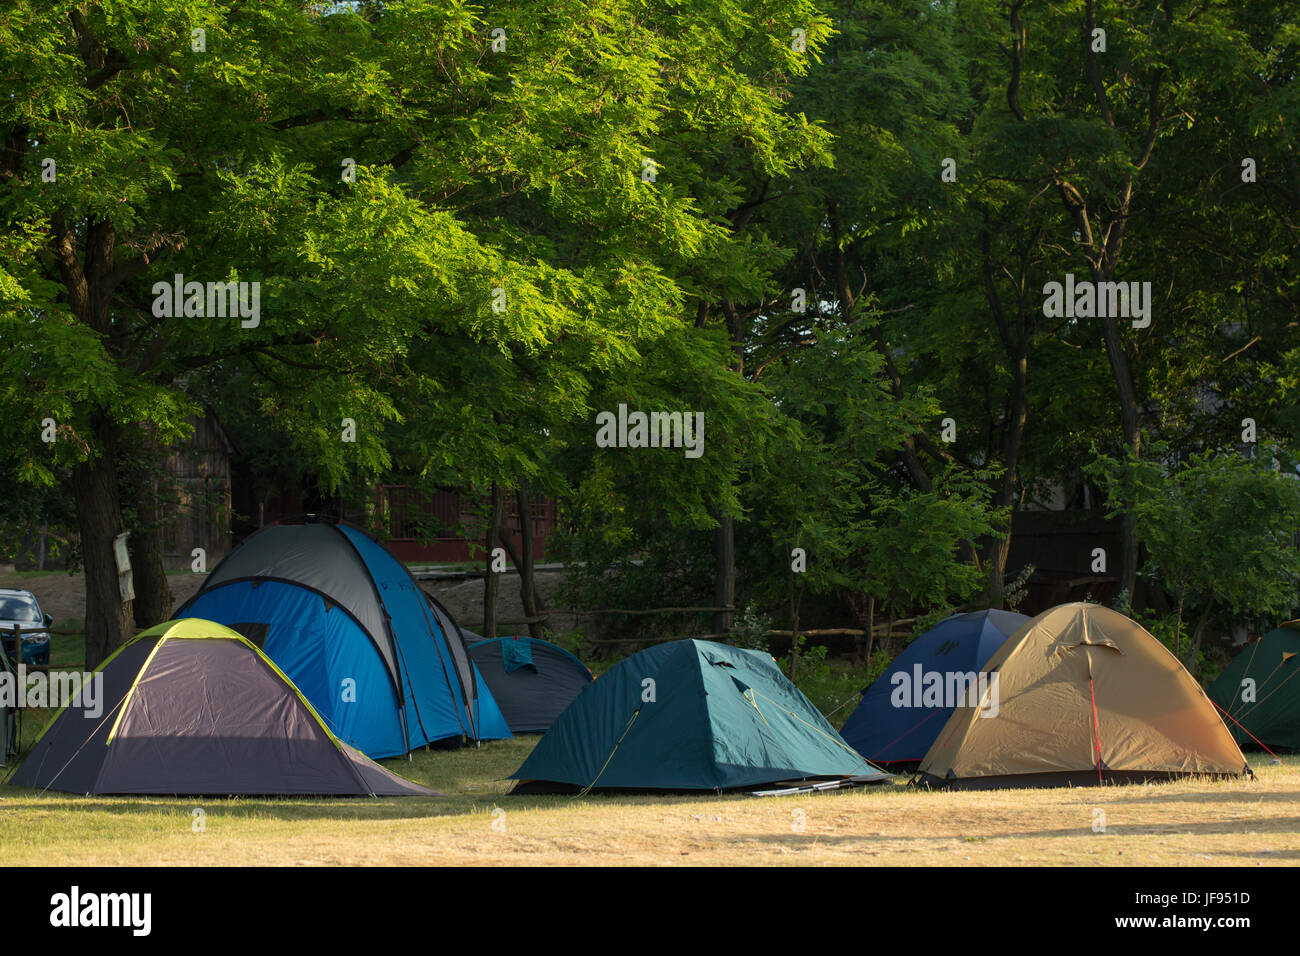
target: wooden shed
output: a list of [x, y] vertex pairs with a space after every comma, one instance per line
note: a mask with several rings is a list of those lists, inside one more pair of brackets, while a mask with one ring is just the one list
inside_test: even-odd
[[209, 408], [193, 422], [193, 433], [187, 441], [171, 448], [164, 464], [169, 487], [161, 497], [164, 503], [163, 558], [168, 569], [190, 569], [195, 548], [204, 548], [207, 568], [211, 569], [231, 548], [231, 459], [237, 452], [236, 445]]

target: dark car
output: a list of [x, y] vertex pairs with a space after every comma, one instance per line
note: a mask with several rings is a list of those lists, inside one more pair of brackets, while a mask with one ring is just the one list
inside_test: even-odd
[[[50, 636], [49, 629], [53, 622], [52, 616], [43, 613], [35, 596], [29, 591], [17, 589], [0, 588], [0, 637], [6, 655], [13, 664], [42, 665], [48, 666], [50, 659]], [[20, 629], [21, 656], [15, 646], [13, 629], [16, 624]]]

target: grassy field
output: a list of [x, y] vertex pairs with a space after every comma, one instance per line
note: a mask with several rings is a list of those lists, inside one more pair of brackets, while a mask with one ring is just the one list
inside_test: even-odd
[[[1267, 755], [1253, 755], [1257, 779], [1227, 782], [1195, 780], [1149, 786], [973, 793], [927, 793], [898, 784], [835, 793], [760, 799], [738, 795], [666, 796], [510, 797], [508, 776], [522, 763], [537, 738], [527, 737], [460, 750], [423, 752], [385, 763], [396, 772], [433, 788], [442, 796], [404, 799], [183, 799], [82, 797], [0, 786], [0, 865], [514, 864], [757, 865], [1294, 865], [1300, 861], [1300, 756], [1275, 765]], [[869, 675], [819, 666], [814, 658], [801, 686], [839, 725]], [[77, 637], [59, 636], [52, 649], [55, 668], [79, 666], [83, 651]], [[23, 724], [25, 746], [30, 746], [49, 715], [32, 713]], [[80, 622], [68, 613], [55, 626], [75, 629]]]
[[1277, 766], [1258, 759], [1257, 781], [1188, 781], [1150, 786], [974, 793], [927, 793], [896, 785], [826, 794], [761, 799], [743, 796], [510, 797], [505, 777], [519, 765], [537, 739], [528, 737], [460, 750], [425, 752], [386, 765], [441, 792], [436, 798], [340, 799], [183, 799], [79, 797], [0, 786], [0, 865], [516, 864], [759, 865], [1294, 865], [1300, 858], [1300, 758]]

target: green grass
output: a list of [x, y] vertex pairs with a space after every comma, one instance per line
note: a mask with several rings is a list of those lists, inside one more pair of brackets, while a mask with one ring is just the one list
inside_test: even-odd
[[[1150, 786], [945, 793], [931, 793], [897, 785], [792, 797], [758, 799], [738, 794], [509, 797], [507, 778], [530, 752], [536, 736], [453, 750], [435, 750], [383, 762], [388, 768], [439, 791], [440, 796], [411, 798], [302, 799], [86, 797], [0, 785], [0, 865], [568, 865], [601, 864], [810, 865], [1276, 865], [1300, 861], [1300, 760], [1288, 757], [1283, 767], [1260, 760], [1259, 780], [1189, 780]], [[1104, 809], [1105, 833], [1093, 832], [1098, 809]]]
[[82, 618], [69, 618], [54, 623], [53, 630], [76, 631], [72, 634], [56, 634], [51, 636], [51, 647], [50, 666], [51, 670], [83, 669], [85, 657], [84, 635], [80, 632], [83, 626]]
[[[572, 865], [576, 864], [1035, 865], [1262, 865], [1300, 862], [1300, 757], [1286, 757], [1280, 765], [1252, 754], [1257, 780], [1186, 780], [1150, 786], [946, 793], [917, 791], [897, 782], [873, 788], [760, 800], [739, 794], [666, 794], [510, 797], [510, 779], [539, 739], [529, 736], [470, 747], [429, 750], [381, 762], [394, 772], [438, 791], [438, 796], [384, 799], [88, 797], [0, 785], [0, 865]], [[804, 660], [801, 687], [825, 711], [848, 694], [851, 699], [831, 720], [841, 725], [868, 676], [863, 670], [813, 655]], [[56, 668], [79, 667], [83, 651], [81, 635], [58, 635], [51, 649]], [[29, 749], [53, 712], [27, 712], [23, 725], [23, 751]], [[1105, 834], [1093, 832], [1098, 809], [1104, 810]], [[806, 820], [806, 827], [794, 831], [791, 819]], [[70, 629], [80, 624], [72, 619], [55, 624]]]

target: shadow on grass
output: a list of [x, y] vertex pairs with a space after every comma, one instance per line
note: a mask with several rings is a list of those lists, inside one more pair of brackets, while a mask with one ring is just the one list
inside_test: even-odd
[[1209, 802], [1238, 804], [1281, 803], [1300, 803], [1300, 777], [1297, 777], [1295, 790], [1277, 791], [1202, 790], [1172, 793], [1160, 791], [1154, 788], [1137, 788], [1138, 792], [1132, 794], [1124, 793], [1120, 799], [1106, 801], [1107, 806], [1141, 805], [1155, 803], [1205, 803]]
[[200, 807], [212, 818], [351, 821], [417, 819], [462, 815], [474, 809], [483, 809], [484, 801], [461, 796], [419, 797], [205, 797], [141, 796], [78, 796], [13, 787], [0, 800], [0, 809], [10, 813], [69, 814], [108, 814], [121, 817], [144, 817], [172, 812], [188, 816], [194, 808]]
[[1236, 857], [1246, 859], [1263, 861], [1300, 860], [1300, 850], [1270, 850], [1253, 852], [1247, 851], [1231, 851], [1220, 850], [1216, 851], [1210, 851], [1222, 856]]
[[[1110, 824], [1105, 834], [1093, 834], [1089, 824], [1071, 827], [993, 833], [975, 832], [956, 834], [877, 833], [863, 834], [809, 832], [799, 835], [762, 833], [734, 838], [786, 846], [804, 840], [825, 845], [871, 844], [902, 841], [912, 844], [968, 844], [977, 845], [1000, 841], [1052, 840], [1073, 837], [1103, 839], [1119, 842], [1131, 837], [1222, 836], [1261, 836], [1294, 834], [1300, 826], [1300, 817], [1277, 817], [1258, 822], [1267, 823], [1267, 830], [1253, 827], [1257, 821], [1191, 822], [1160, 824]], [[1208, 847], [1199, 852], [1272, 857], [1300, 853], [1300, 849], [1269, 852], [1231, 851]]]
[[[742, 793], [609, 793], [511, 796], [507, 793], [442, 793], [434, 797], [283, 797], [95, 795], [83, 796], [11, 786], [0, 787], [0, 811], [63, 814], [107, 813], [119, 816], [144, 816], [173, 811], [187, 815], [198, 806], [211, 816], [297, 820], [393, 820], [461, 816], [473, 813], [488, 813], [497, 806], [514, 811], [572, 809], [598, 809], [603, 806], [680, 809], [719, 802], [758, 805], [768, 802]], [[800, 795], [803, 799], [866, 792], [884, 792], [885, 788], [864, 789]]]

